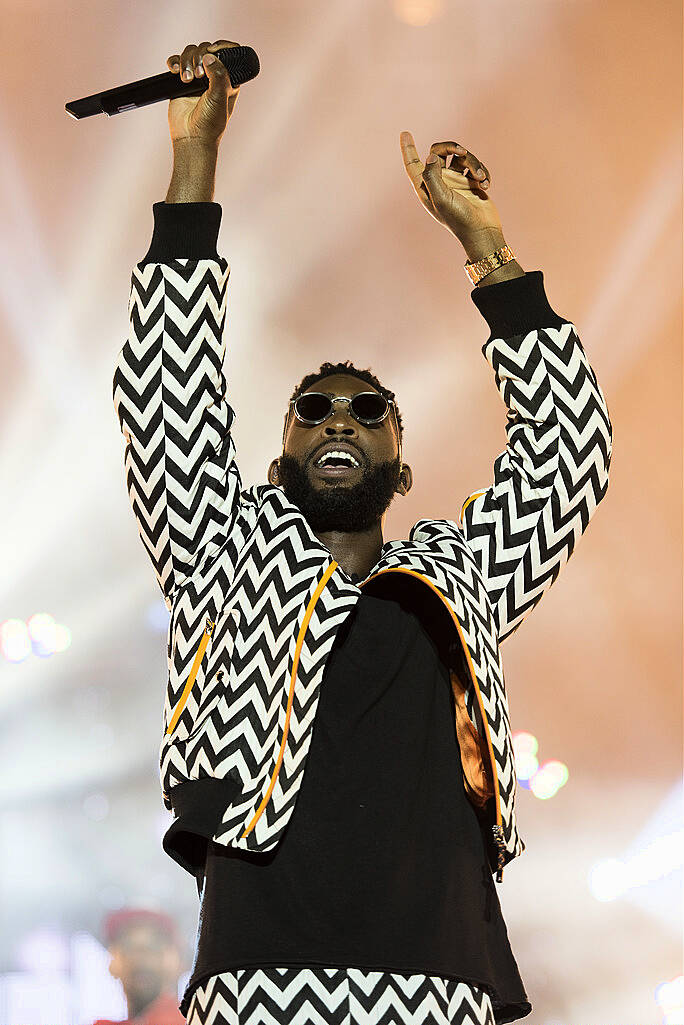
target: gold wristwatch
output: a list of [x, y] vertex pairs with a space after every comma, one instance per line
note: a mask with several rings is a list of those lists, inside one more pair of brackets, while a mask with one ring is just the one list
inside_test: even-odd
[[493, 253], [486, 256], [477, 261], [465, 263], [465, 272], [473, 285], [477, 285], [488, 274], [509, 262], [515, 259], [515, 255], [506, 243], [505, 245]]

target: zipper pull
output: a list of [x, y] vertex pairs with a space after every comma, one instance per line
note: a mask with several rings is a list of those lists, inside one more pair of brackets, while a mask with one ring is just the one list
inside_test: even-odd
[[207, 616], [205, 626], [205, 631], [210, 637], [212, 634], [215, 626], [215, 622], [211, 620], [209, 616]]
[[497, 848], [497, 869], [496, 880], [498, 884], [503, 881], [503, 872], [505, 860], [505, 843], [502, 826], [498, 824], [492, 825], [492, 830], [495, 844]]

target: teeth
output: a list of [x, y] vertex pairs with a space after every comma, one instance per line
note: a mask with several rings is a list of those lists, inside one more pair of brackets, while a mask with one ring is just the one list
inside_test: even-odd
[[342, 459], [349, 462], [350, 465], [357, 467], [361, 464], [348, 452], [339, 450], [332, 450], [323, 454], [317, 462], [316, 465], [320, 467], [326, 464], [327, 461], [333, 458]]

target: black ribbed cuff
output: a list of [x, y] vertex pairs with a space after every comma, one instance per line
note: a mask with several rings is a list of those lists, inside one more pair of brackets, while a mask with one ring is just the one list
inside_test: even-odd
[[539, 271], [530, 271], [521, 276], [475, 288], [471, 292], [471, 298], [489, 325], [491, 333], [490, 338], [508, 338], [515, 335], [527, 333], [532, 330], [550, 327], [558, 328], [568, 321], [554, 312], [549, 303], [544, 288], [543, 273]]
[[187, 781], [171, 788], [169, 797], [175, 817], [163, 836], [162, 845], [165, 852], [183, 868], [197, 877], [204, 869], [207, 845], [221, 821], [224, 812], [239, 795], [240, 787], [232, 777], [221, 779], [213, 777], [205, 777], [201, 779]]
[[174, 203], [158, 202], [153, 204], [154, 229], [150, 248], [141, 263], [165, 263], [175, 259], [209, 259], [218, 260], [217, 242], [222, 212], [221, 204], [210, 202]]

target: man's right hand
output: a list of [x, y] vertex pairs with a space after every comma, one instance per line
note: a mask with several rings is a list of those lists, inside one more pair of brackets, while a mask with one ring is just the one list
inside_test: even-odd
[[181, 53], [172, 55], [166, 60], [169, 71], [181, 75], [184, 82], [207, 75], [209, 86], [199, 97], [180, 97], [170, 100], [168, 114], [170, 132], [173, 143], [187, 139], [217, 147], [235, 105], [240, 88], [232, 88], [227, 70], [218, 58], [207, 64], [206, 55], [224, 48], [241, 45], [224, 39], [213, 43], [203, 42], [198, 45], [188, 44]]

